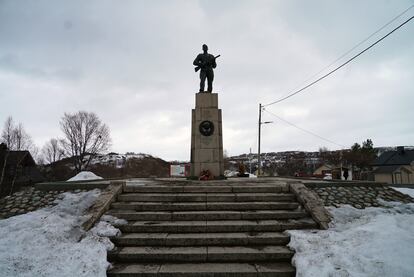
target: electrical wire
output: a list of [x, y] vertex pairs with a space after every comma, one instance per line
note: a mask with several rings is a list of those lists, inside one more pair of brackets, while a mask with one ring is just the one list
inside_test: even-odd
[[263, 112], [264, 111], [282, 121], [287, 124], [292, 126], [302, 131], [318, 138], [325, 141], [340, 147], [342, 148], [346, 148], [345, 146], [337, 143], [329, 139], [323, 137], [311, 131], [305, 129], [295, 124], [288, 121], [273, 113], [263, 108]]
[[395, 21], [414, 7], [414, 4], [413, 4], [402, 12], [389, 21], [373, 33], [371, 34], [360, 42], [350, 49], [333, 61], [311, 76], [300, 83], [295, 89], [317, 76], [328, 68], [330, 67], [345, 57], [354, 50], [374, 36]]
[[414, 16], [412, 16], [382, 37], [366, 48], [334, 69], [312, 82], [300, 89], [281, 98], [280, 99], [270, 103], [262, 106], [264, 107], [276, 104], [281, 102], [301, 92], [310, 87], [329, 76], [343, 67], [348, 64], [355, 59], [363, 54], [393, 33], [400, 28], [406, 24], [414, 18]]

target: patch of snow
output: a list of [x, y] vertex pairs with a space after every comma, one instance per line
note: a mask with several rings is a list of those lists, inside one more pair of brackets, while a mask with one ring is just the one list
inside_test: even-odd
[[[91, 165], [97, 165], [101, 164], [106, 165], [112, 165], [116, 167], [117, 168], [123, 168], [125, 165], [127, 160], [132, 159], [137, 159], [141, 160], [145, 158], [150, 158], [153, 156], [146, 154], [134, 154], [128, 153], [126, 154], [115, 154], [97, 155], [92, 158], [90, 162]], [[85, 160], [90, 157], [86, 156]]]
[[103, 179], [102, 177], [96, 175], [92, 172], [88, 171], [82, 171], [75, 176], [67, 180], [67, 182], [76, 181], [94, 180]]
[[326, 180], [332, 180], [332, 174], [328, 173], [324, 175], [323, 179]]
[[106, 276], [106, 270], [109, 265], [106, 258], [107, 251], [114, 247], [108, 238], [97, 236], [102, 231], [100, 226], [93, 231], [85, 232], [80, 225], [89, 217], [82, 214], [94, 203], [100, 194], [99, 189], [86, 192], [76, 193], [63, 193], [63, 200], [58, 200], [56, 206], [42, 209], [29, 213], [0, 220], [0, 275], [9, 277], [56, 276], [70, 277], [75, 276], [90, 276], [95, 277]]
[[150, 155], [141, 153], [139, 154], [130, 154], [126, 155], [126, 159], [136, 158], [137, 159], [143, 159], [147, 157], [151, 157]]
[[121, 234], [120, 230], [116, 228], [109, 223], [105, 221], [101, 221], [97, 223], [90, 231], [92, 234], [103, 237], [110, 237], [117, 236], [121, 235]]
[[398, 188], [394, 187], [392, 188], [400, 192], [408, 195], [412, 197], [413, 199], [414, 197], [414, 189], [410, 188]]
[[[239, 173], [238, 171], [225, 170], [224, 173], [225, 177], [237, 177]], [[248, 172], [244, 173], [249, 175], [249, 178], [257, 178], [257, 176]]]
[[293, 262], [297, 270], [297, 277], [352, 276], [381, 276], [385, 277], [404, 276], [414, 276], [414, 234], [413, 230], [414, 222], [414, 204], [404, 204], [397, 202], [388, 202], [388, 208], [369, 208], [361, 210], [347, 205], [339, 208], [328, 208], [334, 218], [330, 230], [299, 230], [287, 231], [292, 236], [289, 246], [296, 251]]
[[238, 171], [234, 171], [226, 170], [224, 172], [225, 177], [237, 177], [238, 173]]
[[118, 219], [117, 217], [110, 215], [103, 215], [100, 220], [103, 221], [107, 222], [114, 225], [126, 225], [128, 223], [127, 220], [123, 219]]
[[[225, 170], [225, 174], [224, 172], [225, 177], [238, 177], [239, 172], [237, 171], [230, 171], [226, 172]], [[244, 174], [247, 174], [249, 178], [257, 178], [257, 176], [251, 173], [247, 172]]]
[[140, 186], [144, 186], [153, 183], [153, 181], [151, 180], [146, 179], [132, 178], [133, 179], [126, 180], [126, 186], [131, 187]]

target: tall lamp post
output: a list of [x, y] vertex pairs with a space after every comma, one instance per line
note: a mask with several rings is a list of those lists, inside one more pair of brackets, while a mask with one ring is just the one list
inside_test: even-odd
[[261, 126], [262, 124], [266, 124], [273, 123], [272, 121], [268, 121], [262, 122], [261, 119], [262, 110], [264, 109], [260, 102], [259, 105], [259, 113], [258, 130], [258, 174], [257, 172], [258, 178], [261, 174], [261, 137]]

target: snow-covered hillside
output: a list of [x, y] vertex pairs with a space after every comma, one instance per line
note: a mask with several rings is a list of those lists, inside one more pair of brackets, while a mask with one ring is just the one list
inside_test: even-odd
[[[120, 154], [114, 153], [108, 153], [110, 154], [103, 155], [99, 155], [93, 158], [92, 159], [90, 163], [92, 165], [113, 165], [117, 167], [117, 168], [121, 168], [125, 166], [126, 161], [133, 158], [138, 159], [142, 159], [152, 157], [151, 155], [141, 153], [137, 154], [133, 153]], [[85, 158], [88, 159], [88, 157]]]

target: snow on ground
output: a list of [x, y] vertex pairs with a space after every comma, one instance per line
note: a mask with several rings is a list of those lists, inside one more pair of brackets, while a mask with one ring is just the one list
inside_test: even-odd
[[414, 197], [414, 189], [410, 188], [398, 188], [394, 187], [392, 188], [400, 192], [408, 195], [412, 197], [413, 199]]
[[100, 220], [90, 231], [99, 236], [109, 237], [110, 236], [117, 236], [121, 235], [121, 233], [119, 229], [115, 228], [112, 224], [123, 225], [127, 224], [127, 221], [123, 219], [119, 219], [116, 217], [109, 215], [103, 215]]
[[103, 215], [100, 220], [106, 222], [107, 222], [114, 225], [123, 225], [127, 224], [127, 221], [124, 219], [120, 219], [114, 216], [110, 215]]
[[[0, 276], [8, 277], [59, 276], [65, 277], [82, 276], [95, 277], [106, 276], [106, 270], [109, 265], [107, 261], [107, 250], [113, 249], [113, 245], [108, 238], [100, 237], [100, 235], [114, 235], [120, 232], [108, 223], [99, 223], [88, 232], [81, 230], [81, 224], [88, 218], [82, 215], [86, 209], [91, 206], [100, 194], [99, 190], [78, 193], [63, 193], [63, 200], [57, 200], [57, 206], [42, 209], [22, 215], [0, 220]], [[106, 221], [116, 220], [111, 218]]]
[[297, 277], [353, 276], [410, 277], [414, 275], [414, 204], [405, 204], [394, 202], [382, 202], [390, 207], [386, 208], [369, 208], [361, 210], [347, 205], [339, 208], [328, 208], [334, 218], [331, 228], [327, 230], [299, 230], [289, 231], [291, 238], [289, 246], [296, 251], [293, 261], [297, 268]]
[[[238, 171], [225, 170], [224, 173], [225, 177], [237, 177], [239, 173]], [[249, 174], [249, 178], [257, 178], [257, 176], [248, 172], [245, 173], [248, 174]]]
[[82, 171], [75, 176], [67, 180], [67, 182], [76, 181], [80, 181], [91, 180], [104, 179], [101, 177], [96, 175], [92, 172], [88, 171]]
[[225, 170], [224, 173], [225, 177], [237, 177], [238, 172], [236, 171]]
[[[133, 159], [137, 159], [141, 160], [145, 158], [151, 158], [152, 156], [150, 155], [141, 153], [137, 154], [127, 153], [128, 154], [123, 154], [109, 153], [111, 154], [102, 155], [98, 155], [92, 158], [91, 162], [89, 163], [92, 165], [105, 164], [109, 164], [114, 165], [118, 168], [123, 168], [127, 160]], [[85, 159], [89, 159], [89, 156], [86, 156]]]

